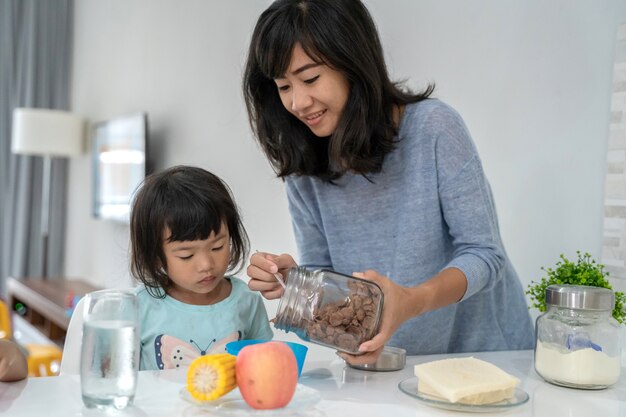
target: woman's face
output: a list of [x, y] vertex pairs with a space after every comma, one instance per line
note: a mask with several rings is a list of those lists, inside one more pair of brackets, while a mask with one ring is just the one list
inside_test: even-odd
[[296, 44], [293, 50], [290, 63], [286, 73], [281, 77], [275, 80], [281, 100], [286, 109], [311, 129], [314, 134], [319, 137], [330, 136], [336, 129], [347, 101], [350, 90], [347, 78], [341, 73], [323, 64], [318, 64], [305, 53], [300, 44]]

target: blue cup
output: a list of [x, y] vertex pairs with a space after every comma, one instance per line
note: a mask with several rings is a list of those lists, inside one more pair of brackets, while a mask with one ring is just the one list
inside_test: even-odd
[[[308, 349], [307, 347], [299, 343], [282, 341], [277, 341], [279, 342], [287, 344], [292, 350], [295, 356], [297, 362], [298, 370], [298, 376], [300, 376], [302, 371], [303, 366], [306, 356]], [[268, 342], [271, 340], [242, 340], [230, 342], [226, 346], [226, 351], [230, 354], [236, 356], [242, 348], [246, 346], [261, 343]]]

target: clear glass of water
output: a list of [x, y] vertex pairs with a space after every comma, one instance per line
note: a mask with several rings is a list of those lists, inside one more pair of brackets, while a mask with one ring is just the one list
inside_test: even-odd
[[139, 360], [139, 335], [138, 304], [136, 296], [131, 292], [119, 290], [105, 290], [89, 293], [86, 297], [85, 302], [83, 332], [81, 351], [81, 388], [83, 402], [87, 408], [109, 408], [122, 409], [132, 404], [136, 389]]

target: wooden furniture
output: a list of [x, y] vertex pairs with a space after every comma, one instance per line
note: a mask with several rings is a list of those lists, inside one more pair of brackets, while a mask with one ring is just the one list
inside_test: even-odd
[[[28, 371], [28, 376], [36, 377], [43, 376], [55, 376], [59, 374], [62, 355], [63, 351], [59, 347], [50, 342], [46, 344], [27, 343], [21, 346], [27, 351]], [[2, 338], [9, 339], [13, 339], [13, 330], [8, 308], [5, 302], [0, 300], [0, 327], [2, 330]]]
[[62, 347], [70, 319], [68, 312], [68, 298], [79, 297], [89, 292], [101, 289], [79, 280], [55, 279], [42, 280], [25, 278], [21, 279], [9, 278], [7, 283], [8, 301], [9, 307], [13, 314], [20, 314], [31, 324], [39, 330], [49, 339]]

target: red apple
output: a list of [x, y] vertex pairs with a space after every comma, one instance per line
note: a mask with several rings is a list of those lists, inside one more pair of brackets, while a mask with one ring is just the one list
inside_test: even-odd
[[291, 401], [296, 389], [298, 378], [298, 367], [294, 353], [287, 344], [280, 342], [267, 342], [245, 346], [238, 354], [236, 361], [236, 378], [239, 389], [245, 402], [254, 409], [274, 409], [284, 407]]

